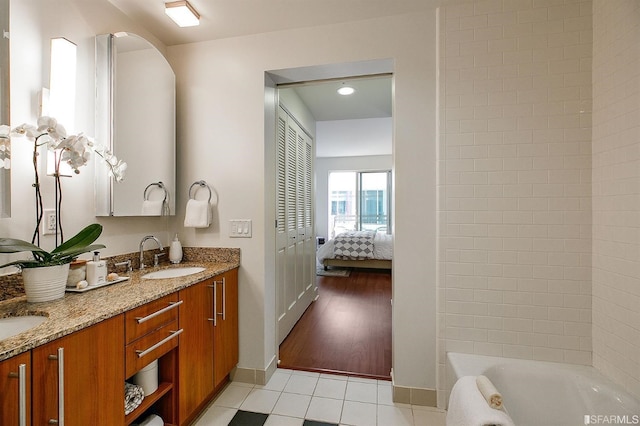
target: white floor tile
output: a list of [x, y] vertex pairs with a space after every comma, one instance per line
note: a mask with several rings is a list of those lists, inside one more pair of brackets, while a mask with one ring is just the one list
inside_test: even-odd
[[378, 384], [378, 381], [374, 379], [363, 378], [357, 377], [353, 377], [352, 376], [348, 377], [348, 379], [349, 382], [355, 382], [373, 384]]
[[310, 404], [305, 417], [307, 419], [331, 423], [337, 423], [340, 421], [342, 412], [343, 400], [341, 399], [336, 399], [317, 397], [313, 396], [311, 400]]
[[272, 413], [268, 418], [264, 425], [265, 426], [303, 426], [304, 419], [300, 418], [290, 417], [277, 415]]
[[393, 399], [393, 391], [391, 386], [384, 386], [378, 385], [377, 390], [377, 403], [384, 405], [394, 405]]
[[446, 411], [433, 407], [413, 406], [414, 424], [416, 426], [446, 426]]
[[345, 375], [329, 374], [325, 373], [321, 373], [320, 376], [320, 378], [330, 379], [334, 380], [338, 380], [347, 381], [349, 377]]
[[347, 383], [347, 381], [343, 380], [337, 380], [329, 379], [321, 377], [318, 381], [313, 395], [315, 396], [329, 398], [340, 399], [340, 400], [344, 399]]
[[372, 403], [376, 404], [377, 400], [377, 385], [375, 381], [371, 382], [361, 382], [357, 381], [355, 382], [350, 380], [347, 384], [345, 400], [361, 402]]
[[343, 407], [342, 415], [340, 423], [345, 425], [356, 426], [376, 426], [377, 408], [376, 404], [349, 401], [345, 401]]
[[194, 424], [193, 426], [227, 426], [234, 416], [238, 409], [217, 406], [211, 405]]
[[414, 425], [412, 409], [403, 407], [397, 407], [386, 405], [378, 405], [377, 410], [377, 419], [378, 425], [408, 426], [412, 426]]
[[236, 384], [232, 383], [226, 387], [217, 399], [215, 400], [214, 405], [219, 406], [231, 408], [239, 408], [242, 403], [249, 393], [251, 392], [252, 388], [248, 387], [235, 385]]
[[312, 395], [315, 389], [319, 376], [314, 377], [312, 376], [301, 375], [293, 374], [289, 379], [283, 391], [289, 393], [294, 393], [308, 395]]
[[275, 414], [294, 417], [304, 418], [311, 399], [311, 395], [305, 395], [283, 392], [277, 402], [272, 412]]
[[298, 375], [312, 377], [319, 378], [320, 374], [321, 373], [303, 371], [301, 370], [292, 370], [292, 375]]
[[279, 391], [283, 391], [286, 384], [291, 376], [291, 372], [286, 372], [278, 369], [274, 373], [266, 385], [255, 385], [256, 388], [272, 390]]
[[249, 395], [246, 398], [240, 407], [242, 410], [269, 414], [273, 409], [280, 396], [280, 392], [262, 389], [253, 389]]

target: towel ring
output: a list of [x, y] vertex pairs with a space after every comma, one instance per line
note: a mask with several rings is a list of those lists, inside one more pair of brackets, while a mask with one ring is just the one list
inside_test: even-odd
[[167, 203], [168, 193], [168, 192], [165, 186], [162, 181], [158, 181], [160, 182], [155, 182], [148, 185], [147, 186], [144, 191], [144, 196], [143, 196], [145, 201], [149, 201], [148, 200], [149, 193], [148, 192], [151, 187], [157, 186], [164, 191], [164, 195], [163, 202]]
[[195, 194], [199, 188], [204, 188], [206, 187], [208, 189], [209, 195], [208, 201], [210, 204], [212, 196], [212, 191], [210, 186], [203, 180], [202, 180], [194, 182], [190, 187], [189, 190], [189, 198], [191, 199], [195, 199], [192, 195], [192, 191], [194, 187], [194, 186], [198, 186], [194, 192], [193, 193], [195, 197]]

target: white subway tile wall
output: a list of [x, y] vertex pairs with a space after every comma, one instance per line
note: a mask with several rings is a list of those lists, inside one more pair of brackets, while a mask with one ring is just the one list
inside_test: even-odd
[[638, 0], [594, 0], [593, 113], [593, 361], [595, 367], [601, 370], [640, 399], [640, 7]]
[[[442, 376], [446, 351], [452, 351], [584, 364], [591, 364], [591, 250], [592, 216], [591, 212], [592, 8], [591, 0], [480, 0], [472, 2], [446, 5], [439, 10], [440, 89], [439, 194], [439, 305], [439, 388], [444, 390], [446, 382]], [[638, 157], [638, 150], [616, 158]]]

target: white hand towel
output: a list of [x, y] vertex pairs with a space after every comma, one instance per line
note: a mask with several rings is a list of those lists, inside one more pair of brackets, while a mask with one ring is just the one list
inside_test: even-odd
[[493, 384], [487, 377], [483, 375], [476, 376], [476, 384], [482, 395], [487, 402], [491, 408], [497, 409], [501, 409], [502, 405], [502, 395], [498, 391]]
[[478, 388], [476, 381], [476, 376], [463, 376], [455, 384], [450, 395], [446, 421], [446, 426], [485, 426], [489, 425], [504, 426], [515, 426], [513, 421], [505, 411], [493, 409], [489, 406]]
[[201, 200], [189, 199], [186, 208], [184, 227], [205, 228], [211, 224], [212, 215], [211, 206], [207, 200]]
[[162, 200], [157, 201], [153, 200], [144, 200], [142, 204], [142, 209], [141, 214], [144, 216], [161, 216], [163, 212], [163, 207], [164, 201]]

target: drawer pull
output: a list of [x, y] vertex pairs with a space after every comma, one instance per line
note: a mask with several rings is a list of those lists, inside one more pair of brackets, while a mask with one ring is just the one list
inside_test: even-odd
[[181, 300], [177, 302], [170, 302], [169, 306], [166, 307], [148, 315], [144, 317], [137, 317], [135, 318], [139, 325], [151, 319], [168, 311], [177, 307], [183, 303], [183, 301]]
[[[175, 331], [171, 331], [172, 334], [163, 339], [145, 350], [137, 350], [135, 351], [139, 358], [143, 357], [157, 348], [161, 346], [175, 337], [176, 337], [183, 332], [183, 328]], [[182, 301], [178, 302], [182, 304]]]
[[26, 364], [20, 364], [18, 368], [18, 373], [11, 372], [9, 375], [10, 378], [17, 378], [19, 382], [19, 426], [26, 426]]

